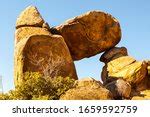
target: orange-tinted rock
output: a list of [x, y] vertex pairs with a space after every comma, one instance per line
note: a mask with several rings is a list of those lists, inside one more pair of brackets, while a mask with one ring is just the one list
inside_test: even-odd
[[59, 26], [56, 27], [57, 33], [61, 34], [64, 37], [65, 41], [67, 44], [71, 53], [73, 60], [79, 60], [84, 58], [93, 56], [99, 53], [109, 49], [115, 46], [120, 41], [121, 37], [121, 31], [119, 23], [115, 18], [108, 14], [100, 11], [91, 11], [79, 16], [74, 18], [67, 21], [63, 24]]
[[17, 85], [24, 79], [21, 79], [24, 72], [39, 72], [46, 76], [55, 77], [59, 76], [66, 77], [68, 76], [72, 78], [77, 79], [77, 76], [75, 70], [74, 64], [71, 57], [70, 53], [66, 44], [64, 41], [63, 37], [56, 35], [50, 35], [52, 36], [44, 35], [36, 35], [32, 36], [24, 38], [19, 42], [17, 44], [15, 48], [15, 66], [14, 70], [15, 80], [15, 85]]
[[26, 37], [28, 37], [34, 35], [51, 35], [51, 34], [47, 29], [38, 27], [20, 27], [22, 28], [18, 28], [15, 33], [15, 45], [17, 43], [22, 39]]
[[24, 27], [27, 26], [42, 27], [42, 26], [44, 22], [44, 21], [36, 7], [32, 6], [27, 7], [22, 13], [21, 13], [17, 19], [16, 26], [16, 28]]
[[69, 90], [64, 94], [60, 97], [60, 100], [109, 100], [113, 99], [112, 96], [111, 92], [105, 88], [104, 88], [100, 82], [95, 80], [91, 78], [85, 78], [87, 79], [83, 79], [75, 82], [75, 87]]

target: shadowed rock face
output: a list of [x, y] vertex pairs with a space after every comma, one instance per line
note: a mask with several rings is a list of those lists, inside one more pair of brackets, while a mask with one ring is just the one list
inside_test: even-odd
[[113, 96], [115, 99], [124, 98], [128, 99], [130, 97], [131, 89], [131, 85], [127, 82], [122, 79], [117, 79], [119, 80], [113, 81], [112, 82], [107, 84], [105, 87], [109, 90], [110, 90], [110, 91], [113, 95]]
[[68, 76], [72, 78], [77, 79], [77, 77], [75, 67], [71, 56], [68, 48], [62, 36], [58, 35], [52, 35], [49, 30], [50, 28], [49, 26], [42, 18], [36, 7], [32, 6], [29, 6], [21, 13], [17, 20], [16, 26], [15, 39], [15, 52], [14, 75], [15, 83], [16, 87], [23, 79], [22, 78], [24, 72], [39, 72], [46, 76], [53, 77], [51, 78], [59, 76], [66, 77]]
[[102, 54], [101, 58], [100, 59], [101, 62], [107, 63], [115, 59], [123, 56], [127, 56], [128, 54], [127, 49], [124, 47], [113, 47], [115, 48], [110, 48], [112, 49], [108, 50]]
[[67, 21], [63, 24], [59, 26], [57, 26], [54, 32], [55, 33], [61, 34], [64, 38], [71, 53], [73, 60], [79, 60], [88, 57], [90, 57], [106, 50], [115, 46], [120, 41], [121, 37], [121, 31], [120, 26], [118, 21], [110, 15], [103, 12], [97, 11], [92, 11], [74, 18]]

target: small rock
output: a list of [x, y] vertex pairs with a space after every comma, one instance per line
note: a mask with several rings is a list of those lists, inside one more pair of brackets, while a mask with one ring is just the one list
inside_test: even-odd
[[107, 63], [113, 60], [123, 56], [127, 56], [128, 55], [127, 50], [125, 47], [113, 47], [115, 48], [111, 48], [110, 50], [104, 52], [101, 57], [100, 60], [102, 62]]
[[44, 22], [44, 21], [36, 7], [32, 6], [30, 6], [26, 8], [20, 15], [17, 19], [16, 26], [16, 28], [28, 26], [33, 26], [36, 27], [34, 26], [38, 27], [42, 27], [42, 26]]
[[119, 79], [110, 83], [105, 86], [113, 95], [114, 98], [117, 99], [125, 99], [123, 98], [128, 99], [130, 97], [131, 89], [131, 85], [127, 82], [121, 79]]

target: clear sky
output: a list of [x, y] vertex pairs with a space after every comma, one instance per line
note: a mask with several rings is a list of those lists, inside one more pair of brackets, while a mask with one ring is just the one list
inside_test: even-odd
[[[37, 7], [45, 20], [49, 23], [50, 26], [54, 26], [58, 25], [62, 23], [68, 19], [84, 13], [91, 10], [100, 10], [111, 14], [118, 19], [121, 25], [122, 31], [122, 39], [118, 46], [125, 46], [128, 50], [129, 55], [130, 55], [137, 59], [137, 60], [150, 59], [150, 0], [1, 0], [0, 9], [0, 74], [3, 78], [3, 83], [4, 91], [8, 91], [14, 87], [13, 82], [13, 67], [14, 35], [16, 19], [23, 9], [24, 10], [28, 5], [33, 5]], [[100, 53], [99, 55], [86, 59], [80, 60], [82, 61], [75, 62], [76, 67], [79, 78], [88, 77], [92, 77], [100, 81], [100, 74], [103, 63], [99, 63]]]

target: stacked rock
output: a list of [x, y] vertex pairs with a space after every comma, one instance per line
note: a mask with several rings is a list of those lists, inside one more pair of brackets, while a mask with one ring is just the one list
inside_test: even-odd
[[[134, 94], [131, 92], [138, 92], [147, 89], [147, 63], [143, 61], [137, 61], [133, 58], [129, 56], [128, 57], [127, 49], [123, 47], [119, 48], [118, 46], [107, 51], [101, 56], [100, 61], [104, 62], [105, 63], [105, 67], [104, 65], [101, 76], [105, 86], [110, 90], [113, 92], [115, 98], [119, 98], [119, 97], [128, 99], [132, 97], [129, 97]], [[122, 85], [120, 85], [116, 84], [118, 83]]]
[[72, 78], [77, 79], [77, 77], [75, 67], [71, 56], [68, 48], [62, 36], [58, 35], [52, 35], [49, 30], [50, 30], [49, 26], [43, 19], [38, 11], [36, 7], [30, 6], [29, 6], [21, 13], [17, 20], [16, 26], [15, 39], [15, 58], [14, 71], [15, 85], [17, 86], [21, 82], [23, 81], [22, 76], [24, 72], [39, 72], [43, 74], [44, 75], [52, 77], [61, 76], [66, 77], [68, 76]]
[[84, 14], [71, 19], [66, 21], [65, 23], [58, 26], [54, 28], [52, 28], [51, 32], [55, 34], [59, 34], [63, 36], [68, 47], [71, 53], [73, 60], [79, 60], [84, 58], [93, 56], [107, 50], [108, 49], [113, 47], [117, 44], [118, 44], [121, 38], [121, 30], [119, 22], [113, 17], [109, 14], [99, 11], [91, 11]]

